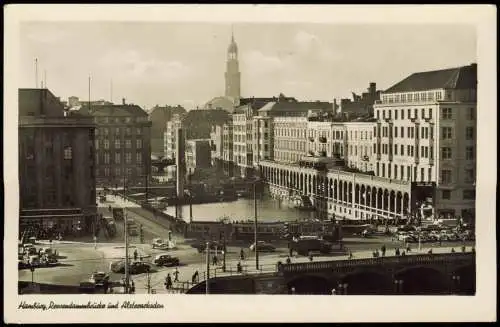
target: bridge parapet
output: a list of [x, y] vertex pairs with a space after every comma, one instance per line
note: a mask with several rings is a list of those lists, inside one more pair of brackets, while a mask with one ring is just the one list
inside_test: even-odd
[[468, 253], [458, 253], [436, 254], [425, 254], [401, 256], [370, 258], [331, 261], [313, 262], [299, 263], [283, 264], [277, 269], [281, 273], [299, 273], [314, 272], [328, 270], [338, 270], [346, 268], [365, 266], [388, 265], [409, 265], [430, 264], [438, 262], [447, 262], [449, 263], [458, 261], [471, 260], [475, 260], [475, 253], [470, 252]]

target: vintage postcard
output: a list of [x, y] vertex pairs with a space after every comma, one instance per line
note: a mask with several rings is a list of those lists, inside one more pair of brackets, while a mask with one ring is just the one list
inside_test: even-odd
[[496, 321], [495, 203], [496, 149], [496, 12], [493, 6], [321, 6], [235, 5], [13, 5], [5, 7], [4, 148], [5, 167], [4, 308], [7, 323], [87, 322], [213, 322]]

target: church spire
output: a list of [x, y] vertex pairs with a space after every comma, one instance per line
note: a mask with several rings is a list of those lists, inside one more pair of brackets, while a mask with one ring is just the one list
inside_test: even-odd
[[238, 48], [234, 36], [234, 29], [232, 24], [231, 27], [231, 41], [228, 48], [225, 77], [225, 95], [233, 98], [234, 99], [240, 99], [240, 76], [238, 58]]

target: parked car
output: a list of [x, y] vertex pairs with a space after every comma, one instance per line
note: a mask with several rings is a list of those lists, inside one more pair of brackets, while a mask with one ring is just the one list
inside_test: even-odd
[[109, 281], [109, 276], [107, 273], [103, 272], [93, 272], [89, 279], [89, 282], [93, 283], [98, 286], [100, 286], [104, 285], [104, 283]]
[[144, 262], [138, 261], [137, 261], [130, 264], [129, 271], [131, 274], [137, 274], [144, 273], [149, 271], [151, 267], [150, 265]]
[[24, 247], [24, 253], [28, 255], [34, 255], [38, 254], [36, 247], [32, 244], [25, 244]]
[[171, 256], [172, 255], [163, 254], [159, 254], [161, 255], [157, 255], [154, 260], [153, 263], [158, 266], [178, 266], [180, 262], [179, 259], [179, 258]]
[[28, 258], [27, 262], [28, 266], [39, 267], [40, 265], [40, 256], [38, 255], [29, 255]]
[[[260, 252], [273, 252], [277, 249], [276, 248], [274, 245], [267, 242], [262, 241], [258, 241], [257, 244], [257, 251]], [[255, 251], [255, 243], [253, 243], [249, 247], [251, 251]]]

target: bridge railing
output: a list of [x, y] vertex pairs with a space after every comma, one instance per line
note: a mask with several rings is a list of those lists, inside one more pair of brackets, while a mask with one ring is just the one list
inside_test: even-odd
[[283, 264], [278, 268], [279, 272], [288, 273], [323, 270], [359, 266], [383, 264], [405, 263], [426, 263], [440, 261], [449, 261], [462, 260], [465, 258], [473, 258], [474, 253], [471, 252], [467, 253], [458, 253], [436, 254], [422, 254], [407, 256], [379, 257], [375, 258], [357, 259], [333, 261], [311, 262], [287, 264]]

